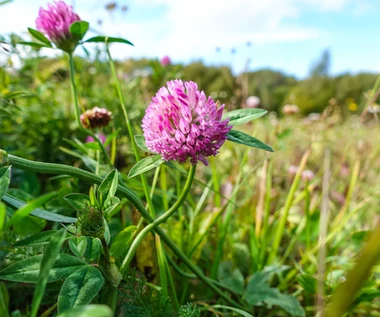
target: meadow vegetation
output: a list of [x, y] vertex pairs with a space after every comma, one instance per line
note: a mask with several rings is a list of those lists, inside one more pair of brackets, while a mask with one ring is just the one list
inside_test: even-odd
[[[84, 54], [62, 53], [54, 58], [44, 56], [42, 46], [27, 44], [17, 35], [3, 36], [1, 56], [4, 62], [0, 70], [0, 175], [0, 316], [227, 316], [329, 316], [380, 316], [379, 224], [380, 186], [380, 142], [376, 103], [380, 84], [376, 74], [328, 76], [329, 55], [325, 52], [311, 70], [309, 78], [301, 80], [276, 71], [264, 70], [233, 75], [228, 66], [205, 66], [201, 61], [187, 65], [163, 64], [158, 60], [129, 60], [113, 62], [111, 55], [114, 45], [127, 45], [110, 43], [104, 38], [83, 45]], [[176, 78], [197, 83], [199, 88], [225, 106], [225, 112], [239, 111], [235, 118], [236, 129], [258, 139], [226, 141], [216, 156], [207, 159], [209, 165], [165, 161], [153, 155], [142, 137], [141, 123], [151, 99], [166, 82]], [[95, 107], [105, 108], [113, 114], [106, 126], [85, 128], [77, 115]], [[257, 95], [266, 114], [257, 108], [247, 108], [246, 98]], [[298, 105], [299, 112], [290, 114], [282, 111], [286, 104]], [[11, 65], [16, 59], [21, 67]]]

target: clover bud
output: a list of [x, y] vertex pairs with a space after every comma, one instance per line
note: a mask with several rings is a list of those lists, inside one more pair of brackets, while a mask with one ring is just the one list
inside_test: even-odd
[[100, 238], [103, 237], [105, 230], [105, 226], [103, 216], [100, 210], [94, 206], [90, 206], [86, 209], [82, 210], [82, 211], [78, 219], [78, 221], [82, 235]]

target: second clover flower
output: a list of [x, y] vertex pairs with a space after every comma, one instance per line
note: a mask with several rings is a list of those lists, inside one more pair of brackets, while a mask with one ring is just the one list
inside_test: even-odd
[[95, 107], [86, 111], [80, 115], [80, 120], [82, 124], [85, 128], [90, 128], [92, 129], [107, 126], [109, 123], [112, 117], [112, 112], [111, 112], [104, 108]]
[[67, 52], [72, 52], [75, 48], [77, 44], [77, 41], [74, 41], [70, 32], [70, 28], [71, 24], [82, 19], [74, 12], [72, 7], [68, 5], [63, 1], [57, 1], [52, 4], [49, 3], [47, 9], [40, 8], [38, 16], [36, 20], [36, 26], [37, 30], [43, 33], [53, 42], [57, 45], [57, 47]]
[[167, 87], [162, 87], [153, 98], [147, 109], [144, 117], [142, 126], [147, 147], [152, 151], [161, 155], [164, 160], [175, 160], [182, 163], [189, 159], [192, 164], [202, 161], [205, 165], [209, 165], [205, 157], [217, 155], [219, 149], [227, 139], [227, 135], [233, 126], [228, 125], [230, 119], [222, 120], [224, 105], [218, 107], [211, 97], [207, 97], [203, 91], [199, 91], [196, 83], [192, 82], [183, 82], [180, 80], [167, 81]]

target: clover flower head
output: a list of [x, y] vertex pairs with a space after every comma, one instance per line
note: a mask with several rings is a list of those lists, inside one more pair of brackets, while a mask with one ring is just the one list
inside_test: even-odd
[[299, 167], [294, 165], [291, 165], [288, 169], [288, 173], [292, 176], [296, 175], [296, 174], [298, 171]]
[[294, 104], [287, 104], [283, 107], [282, 112], [286, 115], [294, 115], [300, 112], [300, 110], [298, 106]]
[[206, 157], [211, 156], [215, 156], [220, 148], [227, 139], [227, 135], [232, 127], [228, 125], [230, 119], [222, 120], [222, 114], [224, 109], [224, 105], [217, 107], [217, 105], [211, 97], [207, 97], [203, 91], [199, 91], [196, 83], [192, 82], [183, 82], [180, 80], [173, 80], [166, 83], [167, 87], [160, 88], [156, 95], [152, 100], [147, 109], [144, 117], [142, 127], [147, 147], [152, 151], [156, 153], [161, 154], [164, 160], [175, 160], [182, 163], [189, 158], [192, 164], [202, 161], [206, 165], [208, 165]]
[[100, 238], [104, 233], [105, 229], [103, 217], [101, 210], [96, 207], [92, 206], [88, 206], [81, 211], [78, 217], [78, 221], [76, 222], [80, 225], [81, 233], [82, 235], [96, 237]]
[[38, 16], [36, 20], [36, 29], [43, 33], [60, 48], [66, 47], [68, 42], [71, 40], [70, 27], [73, 22], [81, 20], [79, 16], [74, 12], [72, 6], [68, 5], [63, 1], [59, 0], [51, 4], [49, 3], [47, 9], [40, 8]]
[[166, 66], [170, 65], [171, 64], [171, 60], [169, 56], [165, 55], [167, 56], [162, 57], [160, 61], [161, 65], [165, 67]]
[[[104, 144], [106, 140], [106, 136], [104, 134], [100, 133], [98, 133], [97, 136], [100, 141]], [[95, 140], [92, 136], [88, 136], [85, 141], [85, 143], [95, 142]]]
[[246, 100], [246, 107], [251, 108], [257, 108], [259, 107], [261, 102], [259, 97], [255, 96], [249, 96]]
[[304, 170], [301, 174], [302, 179], [306, 181], [310, 181], [311, 180], [315, 177], [315, 173], [311, 170]]
[[107, 126], [110, 121], [112, 117], [112, 112], [111, 112], [104, 108], [95, 107], [93, 108], [88, 110], [81, 114], [80, 118], [82, 125], [86, 128], [95, 128], [100, 127]]

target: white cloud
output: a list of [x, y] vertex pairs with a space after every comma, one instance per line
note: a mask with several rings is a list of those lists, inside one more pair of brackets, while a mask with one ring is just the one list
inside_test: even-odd
[[[226, 47], [236, 47], [250, 41], [256, 44], [274, 42], [287, 42], [302, 41], [317, 38], [319, 30], [297, 26], [287, 26], [282, 23], [284, 19], [298, 16], [300, 11], [295, 0], [269, 0], [262, 2], [247, 0], [224, 0], [216, 1], [198, 0], [186, 1], [158, 0], [148, 1], [142, 0], [148, 10], [160, 4], [167, 6], [166, 17], [140, 24], [130, 24], [127, 20], [120, 24], [126, 35], [133, 36], [136, 46], [132, 54], [137, 56], [142, 54], [146, 56], [170, 54], [175, 59], [184, 59], [206, 57], [215, 52], [215, 48], [219, 46]], [[106, 24], [107, 31], [112, 31], [112, 24]]]
[[[304, 10], [327, 11], [338, 11], [350, 6], [354, 10], [353, 0], [267, 0], [263, 1], [251, 0], [194, 0], [190, 1], [176, 0], [136, 0], [128, 5], [131, 11], [122, 17], [117, 14], [110, 16], [106, 13], [104, 7], [110, 1], [76, 0], [76, 10], [82, 18], [88, 20], [94, 28], [99, 28], [105, 35], [126, 37], [135, 44], [135, 48], [118, 45], [111, 51], [118, 58], [133, 56], [159, 57], [168, 54], [176, 61], [186, 61], [197, 58], [210, 58], [215, 55], [215, 47], [229, 48], [242, 46], [249, 40], [255, 45], [282, 42], [297, 42], [318, 39], [323, 34], [316, 28], [306, 27], [297, 23], [297, 18], [301, 16]], [[46, 6], [47, 1], [25, 0], [17, 0], [0, 8], [0, 33], [27, 31], [28, 26], [34, 27], [39, 6]], [[163, 6], [167, 9], [155, 18], [148, 20], [129, 19], [135, 5], [144, 6], [146, 10], [156, 10], [158, 5]], [[96, 24], [99, 17], [103, 17], [103, 24], [101, 28]], [[360, 4], [367, 3], [367, 0], [362, 0]]]

